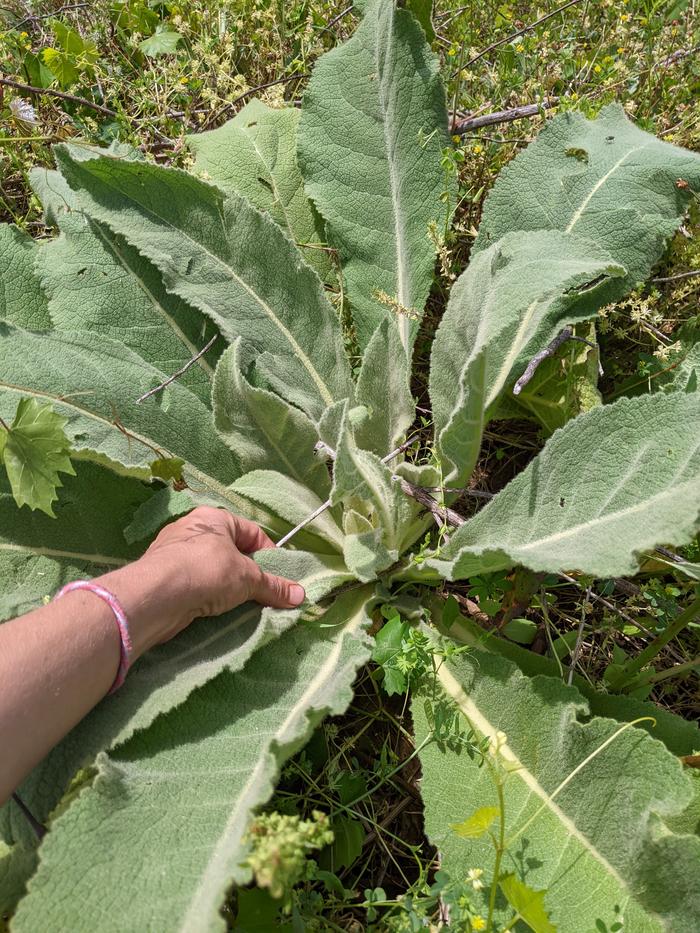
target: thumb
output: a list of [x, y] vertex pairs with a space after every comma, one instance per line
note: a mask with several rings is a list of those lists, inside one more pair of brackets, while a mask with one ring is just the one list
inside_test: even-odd
[[294, 581], [267, 573], [262, 572], [257, 580], [252, 598], [260, 604], [274, 608], [292, 608], [300, 605], [305, 597], [305, 592], [303, 587]]

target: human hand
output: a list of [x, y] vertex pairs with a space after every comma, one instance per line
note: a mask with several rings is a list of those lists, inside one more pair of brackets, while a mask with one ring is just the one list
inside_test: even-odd
[[250, 600], [276, 608], [291, 608], [300, 605], [305, 596], [303, 587], [293, 581], [264, 572], [249, 555], [260, 549], [273, 548], [274, 544], [257, 525], [230, 512], [212, 507], [200, 507], [163, 528], [138, 563], [146, 570], [152, 569], [156, 578], [178, 582], [169, 589], [176, 594], [177, 611], [172, 614], [172, 623], [154, 637], [151, 644], [167, 641], [198, 617], [218, 615]]

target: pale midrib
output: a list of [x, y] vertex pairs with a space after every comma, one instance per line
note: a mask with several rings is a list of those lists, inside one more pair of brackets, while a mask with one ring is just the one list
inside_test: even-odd
[[528, 307], [522, 319], [517, 332], [513, 339], [511, 347], [498, 373], [484, 407], [487, 409], [492, 403], [498, 395], [510, 372], [522, 348], [521, 343], [524, 334], [529, 326], [540, 303], [540, 298], [533, 301]]
[[[200, 250], [214, 262], [227, 271], [230, 275], [250, 296], [263, 310], [272, 322], [280, 331], [291, 345], [295, 355], [299, 358], [316, 385], [322, 398], [329, 408], [333, 403], [334, 399], [328, 388], [309, 358], [298, 343], [296, 339], [271, 308], [255, 290], [236, 273], [230, 265], [210, 251], [207, 247], [193, 238], [185, 231], [141, 203], [126, 195], [136, 205], [138, 209], [155, 218], [189, 242], [194, 246], [196, 250]], [[107, 218], [102, 221], [117, 233]], [[104, 179], [99, 179], [109, 187], [109, 182]], [[124, 196], [122, 192], [117, 188], [117, 194]], [[222, 233], [224, 225], [222, 217]]]
[[248, 138], [250, 139], [254, 149], [267, 172], [275, 201], [279, 206], [285, 218], [285, 226], [296, 242], [293, 232], [291, 221], [286, 207], [280, 195], [280, 192], [275, 179], [271, 165], [267, 162], [262, 151], [258, 146], [256, 137], [248, 133]]
[[578, 222], [592, 199], [598, 191], [621, 166], [622, 166], [629, 156], [636, 152], [648, 147], [649, 143], [635, 147], [627, 151], [593, 187], [587, 196], [572, 216], [571, 220], [566, 228], [565, 232], [569, 233]]
[[[538, 538], [526, 544], [519, 544], [513, 546], [516, 553], [533, 549], [558, 541], [562, 541], [576, 536], [587, 529], [611, 522], [647, 509], [651, 504], [657, 500], [665, 498], [675, 493], [674, 489], [667, 488], [644, 500], [626, 508], [611, 513], [605, 516], [600, 516], [567, 529], [542, 538]], [[691, 485], [690, 480], [687, 485]]]
[[[578, 828], [574, 822], [564, 813], [540, 784], [536, 778], [522, 763], [507, 743], [499, 745], [499, 755], [516, 766], [510, 773], [524, 782], [530, 791], [542, 800], [555, 818], [562, 824], [569, 836], [575, 838], [619, 885], [628, 894], [627, 886], [624, 880], [606, 858]], [[438, 671], [438, 676], [446, 693], [453, 699], [464, 716], [476, 730], [489, 739], [496, 740], [497, 728], [492, 725], [466, 693], [459, 682], [444, 664]]]
[[[84, 416], [110, 427], [115, 431], [119, 430], [112, 421], [94, 412], [84, 408], [68, 400], [64, 397], [45, 392], [0, 381], [0, 387], [23, 395], [48, 400], [71, 409]], [[190, 463], [186, 461], [185, 468], [204, 486], [228, 501], [233, 502], [229, 493], [228, 488]], [[154, 444], [148, 439], [129, 428], [129, 435], [150, 449], [159, 446]], [[93, 449], [87, 446], [80, 449]], [[128, 467], [128, 463], [123, 465]]]
[[365, 621], [364, 605], [346, 625], [341, 636], [302, 695], [293, 705], [283, 723], [269, 739], [266, 748], [246, 783], [210, 857], [207, 865], [191, 898], [187, 913], [179, 927], [180, 933], [192, 933], [197, 930], [209, 930], [211, 911], [217, 907], [222, 895], [222, 885], [231, 873], [228, 863], [231, 854], [239, 843], [247, 827], [246, 813], [260, 802], [257, 793], [259, 784], [265, 779], [265, 772], [274, 754], [271, 750], [273, 744], [283, 742], [288, 727], [298, 716], [303, 715], [314, 695], [325, 681], [330, 681], [336, 673], [335, 668], [347, 636], [356, 632]]
[[100, 554], [83, 553], [45, 547], [38, 547], [19, 545], [4, 542], [0, 544], [0, 551], [14, 551], [22, 553], [31, 554], [35, 556], [45, 556], [55, 558], [64, 558], [107, 566], [123, 566], [129, 561], [122, 559]]
[[[393, 115], [390, 111], [388, 105], [385, 84], [390, 77], [388, 68], [382, 70], [380, 62], [380, 49], [378, 39], [375, 45], [375, 63], [377, 75], [381, 75], [378, 85], [379, 108], [382, 115], [382, 131], [387, 159], [394, 225], [394, 233], [396, 260], [397, 290], [397, 300], [400, 308], [410, 310], [412, 306], [412, 297], [408, 289], [409, 278], [407, 248], [405, 242], [405, 232], [402, 220], [402, 209], [399, 191], [400, 186], [394, 159], [394, 147], [391, 139], [389, 122]], [[409, 346], [409, 319], [405, 313], [399, 313], [398, 322], [400, 337], [404, 349], [408, 352]], [[385, 61], [390, 65], [393, 49], [393, 21], [394, 15], [392, 11], [391, 18], [391, 26], [388, 31]]]
[[[139, 288], [145, 295], [158, 314], [163, 318], [166, 324], [188, 351], [190, 358], [196, 356], [200, 349], [192, 343], [173, 318], [165, 309], [135, 270], [127, 261], [114, 241], [110, 241], [105, 235], [98, 224], [91, 225], [105, 246], [110, 250], [117, 260], [118, 264], [128, 271]], [[213, 376], [213, 369], [204, 357], [200, 356], [196, 362], [203, 370], [210, 380]]]

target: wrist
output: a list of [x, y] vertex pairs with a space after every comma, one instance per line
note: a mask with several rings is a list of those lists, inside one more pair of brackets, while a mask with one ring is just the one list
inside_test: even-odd
[[169, 562], [147, 552], [141, 558], [100, 578], [99, 582], [118, 599], [126, 615], [133, 648], [132, 663], [145, 652], [191, 622], [194, 617], [194, 610], [189, 597], [185, 575], [177, 571], [176, 567], [168, 566]]

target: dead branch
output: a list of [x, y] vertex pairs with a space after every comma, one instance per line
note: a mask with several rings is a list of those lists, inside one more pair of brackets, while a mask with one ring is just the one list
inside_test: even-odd
[[461, 136], [474, 130], [483, 127], [512, 122], [519, 119], [536, 117], [544, 111], [556, 106], [559, 102], [559, 97], [554, 96], [543, 99], [540, 103], [524, 105], [475, 117], [468, 117], [453, 124], [451, 134]]
[[23, 92], [24, 93], [38, 96], [49, 95], [81, 105], [111, 117], [117, 117], [119, 113], [104, 106], [74, 95], [51, 88], [38, 88], [6, 78], [0, 77], [0, 84]]
[[136, 400], [136, 405], [161, 391], [189, 370], [189, 368], [201, 358], [212, 346], [218, 338], [218, 334], [215, 334], [200, 351], [187, 361], [185, 365], [159, 385], [145, 393]]

